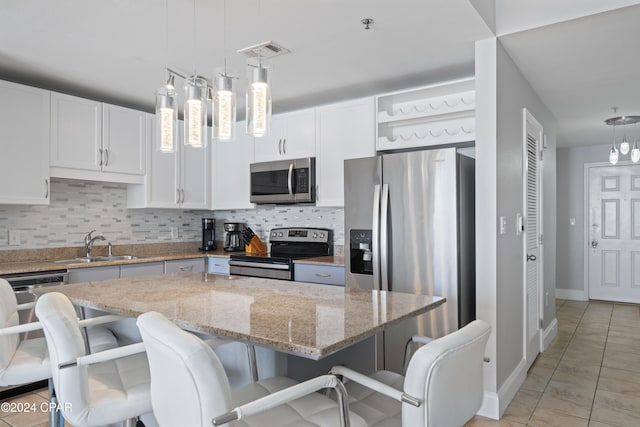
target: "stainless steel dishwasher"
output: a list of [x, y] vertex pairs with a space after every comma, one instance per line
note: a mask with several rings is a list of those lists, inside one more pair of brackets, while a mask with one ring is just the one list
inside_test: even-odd
[[[32, 302], [36, 300], [37, 296], [33, 291], [37, 288], [62, 284], [67, 281], [68, 273], [66, 269], [58, 269], [56, 270], [0, 275], [0, 277], [8, 281], [11, 285], [16, 296], [17, 304]], [[47, 387], [47, 380], [28, 384], [10, 387], [0, 387], [0, 399], [4, 400], [31, 391], [41, 389]], [[19, 311], [19, 320], [20, 324], [37, 321], [34, 308], [26, 310]], [[43, 337], [42, 331], [34, 331], [21, 334], [20, 339]]]
[[[53, 286], [62, 284], [67, 281], [68, 273], [66, 269], [52, 270], [36, 272], [18, 273], [0, 276], [9, 282], [12, 287], [17, 299], [18, 304], [28, 303], [36, 300], [37, 296], [34, 292], [34, 289], [47, 286]], [[36, 321], [37, 321], [34, 308], [27, 310], [21, 310], [19, 313], [19, 320], [21, 324]], [[21, 334], [21, 340], [28, 338], [40, 337], [44, 336], [41, 330]]]

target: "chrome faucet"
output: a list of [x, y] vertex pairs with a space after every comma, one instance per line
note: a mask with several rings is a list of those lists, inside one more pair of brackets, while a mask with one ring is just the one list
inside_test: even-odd
[[84, 240], [86, 252], [86, 257], [91, 259], [92, 255], [92, 248], [95, 241], [100, 240], [106, 240], [105, 236], [99, 235], [95, 235], [97, 236], [92, 237], [92, 233], [93, 233], [97, 230], [93, 230], [91, 231], [85, 235]]

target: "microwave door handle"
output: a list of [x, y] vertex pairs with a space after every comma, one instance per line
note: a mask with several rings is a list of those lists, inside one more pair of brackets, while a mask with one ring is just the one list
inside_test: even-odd
[[294, 198], [293, 189], [293, 180], [292, 182], [293, 175], [294, 163], [290, 163], [288, 173], [288, 190], [289, 194], [292, 199]]

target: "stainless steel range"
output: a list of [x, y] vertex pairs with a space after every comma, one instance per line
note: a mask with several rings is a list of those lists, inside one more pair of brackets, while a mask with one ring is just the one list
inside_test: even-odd
[[333, 255], [333, 230], [316, 228], [298, 228], [280, 228], [272, 229], [269, 235], [270, 253], [232, 254], [229, 261], [230, 269], [230, 274], [256, 277], [271, 278], [286, 280], [293, 280], [294, 274], [294, 259]]

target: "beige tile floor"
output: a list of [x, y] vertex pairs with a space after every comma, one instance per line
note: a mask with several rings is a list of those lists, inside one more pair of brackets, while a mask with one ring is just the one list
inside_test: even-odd
[[527, 375], [526, 379], [499, 422], [476, 416], [466, 427], [522, 426], [595, 427], [625, 426], [640, 427], [640, 305], [610, 303], [593, 301], [584, 302], [557, 300], [558, 334], [547, 350], [537, 358]]
[[[584, 302], [557, 300], [558, 334], [547, 350], [536, 359], [523, 385], [499, 421], [476, 417], [468, 423], [466, 427], [511, 427], [534, 426], [583, 427], [640, 426], [640, 305], [615, 304], [602, 302]], [[0, 411], [0, 427], [43, 427], [48, 425], [48, 414], [39, 410], [33, 412], [7, 413]], [[37, 409], [47, 401], [47, 389], [15, 398], [13, 402], [28, 403]]]

